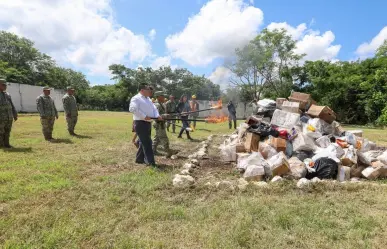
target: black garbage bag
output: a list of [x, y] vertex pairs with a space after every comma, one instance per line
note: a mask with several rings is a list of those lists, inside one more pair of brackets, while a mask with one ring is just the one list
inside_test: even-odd
[[299, 152], [294, 152], [293, 155], [297, 157], [299, 160], [303, 161], [308, 158], [312, 158], [314, 155], [315, 154], [311, 151], [297, 151]]
[[257, 124], [251, 125], [248, 129], [248, 131], [256, 134], [260, 135], [260, 138], [262, 141], [269, 136], [277, 137], [279, 136], [279, 132], [275, 129], [273, 128], [269, 125], [264, 123], [259, 123], [261, 124]]
[[307, 179], [311, 179], [315, 177], [317, 177], [320, 179], [334, 179], [337, 177], [338, 171], [338, 163], [337, 163], [333, 160], [329, 158], [323, 157], [325, 158], [320, 158], [316, 160], [314, 166], [315, 172], [307, 172], [306, 177]]

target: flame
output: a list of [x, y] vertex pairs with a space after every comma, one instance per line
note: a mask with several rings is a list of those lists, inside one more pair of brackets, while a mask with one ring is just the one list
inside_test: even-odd
[[[211, 115], [209, 116], [205, 119], [207, 123], [218, 123], [227, 122], [228, 120], [228, 116], [224, 114], [221, 110], [217, 110], [214, 112], [209, 114]], [[211, 103], [211, 108], [214, 109], [222, 109], [222, 101], [220, 98], [217, 102], [213, 103]]]

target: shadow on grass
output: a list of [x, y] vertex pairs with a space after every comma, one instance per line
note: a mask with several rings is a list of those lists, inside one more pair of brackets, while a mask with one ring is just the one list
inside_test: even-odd
[[174, 169], [174, 167], [170, 165], [162, 164], [157, 164], [158, 171], [159, 170], [165, 172], [172, 172]]
[[54, 143], [60, 143], [69, 144], [73, 144], [73, 142], [69, 139], [54, 139], [49, 142]]
[[93, 137], [85, 135], [80, 135], [76, 134], [78, 135], [74, 135], [74, 137], [81, 139], [92, 139]]
[[32, 152], [32, 148], [31, 147], [27, 147], [25, 148], [3, 148], [4, 151], [9, 152], [24, 153], [30, 153]]

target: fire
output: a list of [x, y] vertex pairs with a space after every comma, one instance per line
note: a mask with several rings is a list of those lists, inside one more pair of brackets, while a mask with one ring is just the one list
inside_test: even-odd
[[217, 110], [213, 112], [205, 119], [207, 123], [220, 123], [228, 121], [228, 116], [224, 114], [222, 110], [218, 110], [218, 109], [222, 109], [222, 101], [220, 98], [216, 103], [212, 104], [211, 102], [211, 108]]

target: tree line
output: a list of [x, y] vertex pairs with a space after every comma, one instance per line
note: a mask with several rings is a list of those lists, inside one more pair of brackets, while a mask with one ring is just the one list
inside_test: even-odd
[[267, 98], [288, 97], [294, 91], [309, 93], [321, 105], [328, 105], [337, 113], [339, 122], [350, 124], [366, 124], [387, 125], [387, 41], [377, 50], [374, 57], [363, 60], [330, 62], [326, 61], [302, 61], [304, 55], [295, 54], [296, 42], [283, 29], [270, 31], [265, 29], [254, 39], [242, 48], [236, 50], [235, 57], [224, 65], [234, 74], [230, 81], [230, 87], [224, 94], [224, 99], [237, 99], [246, 103], [255, 98]]
[[206, 100], [220, 97], [221, 93], [219, 85], [214, 84], [203, 75], [201, 76], [195, 75], [185, 68], [180, 68], [172, 69], [169, 67], [162, 67], [155, 69], [149, 67], [143, 68], [132, 69], [119, 64], [114, 64], [108, 67], [116, 84], [106, 85], [100, 85], [92, 86], [83, 73], [71, 69], [58, 66], [54, 59], [34, 47], [34, 42], [30, 40], [5, 31], [0, 31], [0, 76], [5, 78], [10, 82], [41, 86], [47, 85], [54, 88], [63, 89], [70, 85], [74, 86], [77, 91], [77, 99], [83, 109], [102, 110], [118, 110], [116, 111], [128, 110], [130, 98], [137, 93], [137, 86], [142, 83], [151, 84], [157, 90], [161, 90], [168, 94], [173, 94], [178, 98], [183, 94], [196, 95], [198, 99]]
[[137, 86], [142, 83], [151, 83], [157, 90], [161, 90], [174, 95], [178, 98], [183, 94], [196, 95], [198, 99], [205, 100], [222, 96], [225, 101], [232, 100], [248, 103], [253, 99], [287, 97], [294, 91], [310, 93], [319, 104], [330, 106], [338, 115], [338, 120], [344, 123], [387, 125], [387, 41], [378, 49], [373, 57], [364, 60], [331, 62], [322, 60], [316, 61], [303, 61], [304, 55], [295, 54], [296, 42], [284, 29], [276, 30], [269, 30], [265, 29], [244, 47], [236, 49], [234, 58], [227, 59], [224, 66], [231, 70], [232, 76], [229, 81], [230, 86], [222, 93], [219, 86], [215, 84], [203, 75], [195, 75], [185, 68], [177, 68], [163, 67], [155, 69], [149, 67], [132, 69], [120, 64], [115, 64], [108, 66], [115, 84], [91, 86], [85, 75], [72, 69], [60, 67], [51, 57], [35, 48], [33, 42], [27, 39], [5, 31], [0, 31], [0, 76], [6, 77], [7, 81], [40, 86], [47, 85], [56, 88], [63, 89], [68, 85], [72, 85], [78, 89], [78, 100], [84, 109], [109, 110], [127, 110], [130, 98], [137, 93]]

